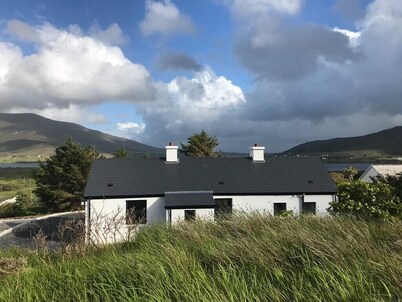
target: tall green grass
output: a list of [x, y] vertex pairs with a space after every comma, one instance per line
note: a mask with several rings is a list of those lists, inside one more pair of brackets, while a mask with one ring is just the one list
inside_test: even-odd
[[342, 218], [318, 218], [314, 217], [290, 218], [270, 218], [253, 215], [216, 223], [204, 223], [184, 224], [173, 228], [158, 226], [142, 228], [133, 242], [88, 251], [83, 255], [29, 255], [19, 250], [0, 252], [0, 257], [28, 257], [28, 264], [20, 273], [0, 278], [0, 301], [237, 301], [402, 301], [402, 222], [366, 222]]

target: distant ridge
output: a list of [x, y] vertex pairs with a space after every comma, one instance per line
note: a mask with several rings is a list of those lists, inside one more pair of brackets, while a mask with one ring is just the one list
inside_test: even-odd
[[377, 156], [402, 156], [402, 126], [398, 126], [393, 128], [366, 135], [354, 137], [338, 138], [324, 140], [320, 140], [304, 143], [294, 147], [282, 153], [289, 154], [295, 155], [298, 154], [338, 154], [343, 155], [376, 157]]
[[67, 137], [71, 136], [77, 142], [84, 146], [88, 145], [92, 145], [100, 152], [104, 154], [111, 154], [118, 149], [123, 147], [135, 155], [142, 156], [146, 154], [153, 156], [158, 156], [164, 153], [162, 149], [146, 145], [135, 141], [114, 136], [98, 131], [89, 129], [77, 124], [52, 120], [38, 115], [29, 113], [17, 114], [0, 113], [0, 156], [12, 156], [16, 158], [25, 157], [34, 160], [36, 158], [45, 157], [53, 153], [54, 149], [65, 141]]

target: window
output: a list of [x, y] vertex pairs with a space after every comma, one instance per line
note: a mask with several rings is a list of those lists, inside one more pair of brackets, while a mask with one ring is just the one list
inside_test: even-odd
[[232, 213], [232, 199], [215, 199], [214, 219], [216, 220], [222, 218], [226, 217], [230, 217]]
[[302, 213], [305, 214], [316, 214], [316, 203], [314, 202], [304, 202], [303, 205]]
[[147, 218], [147, 209], [146, 200], [128, 200], [130, 201], [126, 201], [126, 224], [146, 224]]
[[286, 203], [274, 203], [274, 216], [280, 215], [282, 213], [286, 211]]
[[185, 221], [195, 221], [196, 217], [196, 211], [194, 210], [186, 210], [184, 211], [185, 217]]

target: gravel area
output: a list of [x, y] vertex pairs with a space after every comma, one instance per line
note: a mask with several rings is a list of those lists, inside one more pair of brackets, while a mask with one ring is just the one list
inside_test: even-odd
[[1, 222], [0, 220], [0, 232], [1, 232], [8, 229], [13, 227], [21, 223], [15, 222]]
[[[59, 247], [60, 243], [59, 227], [60, 225], [72, 220], [83, 224], [85, 218], [83, 213], [74, 213], [72, 214], [54, 217], [50, 217], [45, 219], [33, 221], [14, 228], [11, 233], [0, 237], [0, 249], [3, 248], [19, 247], [31, 249], [36, 248], [34, 237], [42, 230], [44, 236], [46, 236], [46, 243], [50, 249]], [[2, 222], [0, 225], [0, 231], [1, 233], [1, 224], [3, 224], [3, 229], [5, 226]], [[19, 223], [13, 222], [16, 226]], [[10, 227], [9, 225], [6, 229]]]

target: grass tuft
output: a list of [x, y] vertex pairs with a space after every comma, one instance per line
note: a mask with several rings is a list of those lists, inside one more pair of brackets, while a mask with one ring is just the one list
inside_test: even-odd
[[382, 222], [366, 222], [343, 218], [319, 218], [315, 217], [289, 218], [270, 218], [257, 215], [251, 215], [217, 223], [201, 222], [182, 224], [174, 228], [157, 225], [143, 228], [132, 242], [124, 244], [89, 250], [84, 254], [71, 255], [67, 257], [55, 254], [43, 256], [18, 250], [0, 251], [0, 259], [26, 257], [28, 262], [18, 274], [0, 277], [0, 301], [397, 301], [402, 300], [401, 282], [402, 278], [402, 221]]

